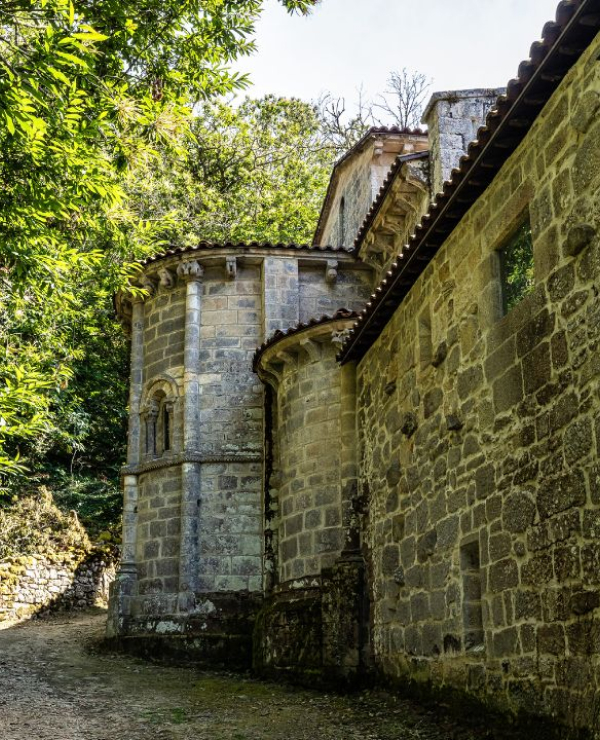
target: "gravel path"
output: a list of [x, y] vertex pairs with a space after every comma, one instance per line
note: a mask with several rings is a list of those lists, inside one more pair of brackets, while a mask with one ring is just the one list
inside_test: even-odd
[[317, 740], [480, 740], [489, 736], [484, 729], [458, 726], [440, 711], [433, 711], [381, 693], [365, 692], [345, 698], [256, 681], [244, 676], [157, 665], [126, 656], [95, 653], [92, 645], [103, 637], [105, 614], [98, 611], [74, 616], [63, 615], [31, 621], [0, 630], [0, 740]]

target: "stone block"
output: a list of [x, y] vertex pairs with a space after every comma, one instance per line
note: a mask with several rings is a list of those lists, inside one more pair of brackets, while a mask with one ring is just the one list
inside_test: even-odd
[[551, 377], [551, 370], [550, 347], [549, 341], [536, 347], [522, 359], [522, 364], [525, 392], [527, 394], [535, 393], [540, 388], [550, 381]]
[[514, 533], [524, 533], [533, 523], [536, 512], [535, 504], [526, 492], [517, 491], [508, 495], [504, 501], [502, 513], [502, 519], [503, 527], [508, 531]]
[[493, 391], [494, 407], [497, 414], [502, 413], [511, 409], [523, 399], [523, 381], [521, 367], [517, 365], [509, 370], [493, 383]]
[[518, 654], [518, 633], [516, 627], [510, 627], [493, 634], [493, 645], [492, 652], [494, 657], [499, 659], [512, 657]]
[[550, 480], [543, 480], [540, 484], [537, 500], [537, 505], [540, 517], [544, 519], [575, 506], [580, 506], [585, 503], [586, 497], [585, 479], [582, 470], [572, 470]]
[[490, 590], [494, 593], [498, 593], [511, 588], [518, 586], [519, 582], [519, 576], [518, 567], [516, 561], [510, 558], [505, 559], [491, 564], [489, 568], [488, 582]]

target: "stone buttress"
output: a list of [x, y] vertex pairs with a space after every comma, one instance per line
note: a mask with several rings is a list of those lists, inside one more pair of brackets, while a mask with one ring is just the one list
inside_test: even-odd
[[352, 326], [355, 316], [345, 310], [331, 316], [301, 324], [285, 333], [279, 332], [256, 353], [254, 367], [267, 386], [268, 422], [266, 433], [267, 468], [265, 477], [266, 567], [265, 606], [260, 615], [255, 635], [254, 667], [264, 675], [293, 674], [317, 680], [353, 680], [363, 672], [368, 662], [368, 606], [365, 599], [364, 568], [358, 525], [360, 503], [357, 498], [355, 369], [353, 365], [338, 367], [335, 357], [345, 332]]

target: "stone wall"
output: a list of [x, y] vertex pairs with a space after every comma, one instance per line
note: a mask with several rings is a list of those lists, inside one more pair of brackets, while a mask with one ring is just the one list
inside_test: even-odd
[[85, 609], [95, 606], [106, 607], [108, 603], [109, 589], [115, 575], [115, 565], [114, 556], [102, 549], [96, 549], [81, 557], [33, 556], [16, 557], [0, 562], [0, 623], [6, 621], [10, 622], [28, 618], [41, 612]]
[[[505, 711], [548, 717], [572, 727], [597, 727], [598, 637], [600, 626], [600, 501], [599, 486], [600, 418], [598, 414], [600, 323], [600, 119], [600, 38], [596, 39], [554, 95], [515, 154], [446, 241], [358, 368], [361, 487], [368, 504], [363, 537], [371, 568], [372, 627], [376, 664], [385, 675], [460, 690]], [[498, 250], [528, 209], [534, 241], [535, 287], [510, 313], [502, 315]]]
[[368, 637], [365, 603], [364, 561], [358, 549], [358, 534], [355, 528], [356, 456], [355, 379], [353, 368], [340, 368], [335, 359], [340, 335], [352, 325], [353, 318], [337, 318], [314, 323], [278, 337], [259, 350], [255, 364], [259, 376], [271, 386], [269, 426], [266, 431], [268, 459], [265, 480], [267, 566], [270, 577], [266, 579], [265, 606], [258, 616], [254, 641], [254, 668], [262, 675], [293, 675], [296, 679], [327, 682], [355, 680], [366, 664]]
[[428, 150], [428, 134], [420, 132], [400, 132], [396, 129], [375, 128], [370, 130], [363, 140], [347, 153], [335, 167], [317, 230], [318, 244], [351, 247], [392, 166], [400, 154], [408, 154]]
[[330, 343], [318, 344], [309, 340], [304, 349], [298, 347], [298, 354], [290, 355], [283, 368], [276, 395], [278, 427], [272, 431], [278, 441], [278, 456], [274, 464], [278, 482], [279, 517], [277, 534], [279, 543], [278, 570], [280, 582], [321, 574], [322, 568], [330, 566], [340, 554], [343, 544], [340, 467], [340, 372], [335, 360], [335, 346]]
[[[369, 145], [365, 150], [355, 157], [350, 165], [345, 166], [340, 175], [339, 182], [330, 207], [330, 213], [322, 237], [322, 243], [336, 245], [351, 246], [354, 238], [374, 198], [371, 166], [373, 155], [373, 146]], [[386, 172], [391, 164], [392, 160], [386, 163]], [[344, 200], [343, 215], [341, 205], [342, 199]]]
[[[332, 314], [339, 308], [346, 308], [351, 311], [357, 311], [361, 309], [373, 288], [373, 272], [369, 269], [347, 271], [339, 270], [334, 281], [328, 283], [323, 281], [323, 270], [315, 268], [302, 268], [299, 275], [299, 321], [305, 323], [313, 319]], [[332, 269], [336, 269], [337, 260], [331, 260]]]
[[231, 660], [236, 651], [247, 662], [253, 618], [262, 598], [265, 551], [263, 484], [264, 388], [252, 370], [253, 354], [267, 336], [298, 323], [302, 301], [331, 314], [348, 302], [363, 303], [370, 291], [370, 272], [345, 252], [253, 246], [245, 248], [212, 248], [149, 262], [139, 280], [149, 294], [131, 307], [132, 345], [132, 372], [128, 463], [124, 470], [124, 507], [123, 562], [111, 602], [109, 634], [132, 640], [144, 636], [164, 640], [172, 636], [178, 646], [195, 639], [201, 659]]
[[[181, 514], [180, 507], [181, 475], [178, 467], [169, 467], [164, 469], [150, 472], [140, 475], [137, 515], [136, 554], [139, 596], [147, 597], [144, 611], [151, 612], [152, 595], [169, 594], [177, 594], [179, 590], [179, 571]], [[164, 609], [166, 604], [155, 604], [156, 609]], [[176, 605], [170, 604], [170, 610], [174, 609]]]

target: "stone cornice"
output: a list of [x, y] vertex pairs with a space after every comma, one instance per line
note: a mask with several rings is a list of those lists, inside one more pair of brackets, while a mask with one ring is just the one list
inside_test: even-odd
[[[323, 266], [327, 278], [333, 282], [333, 263], [336, 264], [335, 275], [344, 268], [363, 270], [371, 269], [348, 250], [329, 247], [314, 247], [291, 245], [269, 245], [252, 244], [248, 245], [206, 245], [195, 248], [173, 250], [149, 259], [142, 263], [143, 269], [135, 279], [133, 285], [137, 291], [133, 296], [123, 289], [114, 296], [114, 306], [118, 319], [127, 333], [132, 315], [131, 306], [133, 302], [143, 302], [170, 290], [183, 286], [191, 280], [201, 281], [206, 268], [221, 267], [223, 271], [223, 279], [227, 281], [236, 279], [238, 268], [245, 264], [259, 265], [265, 257], [293, 257], [306, 264]], [[147, 293], [140, 293], [140, 287]]]
[[262, 462], [262, 455], [258, 453], [237, 453], [209, 455], [198, 453], [180, 453], [180, 454], [159, 458], [133, 466], [125, 466], [120, 469], [121, 476], [137, 475], [171, 467], [175, 467], [187, 463], [211, 464], [220, 463], [229, 463]]
[[292, 360], [300, 353], [306, 353], [313, 361], [320, 356], [320, 347], [326, 343], [341, 343], [345, 334], [353, 325], [356, 314], [342, 309], [333, 316], [325, 316], [291, 328], [286, 332], [278, 331], [256, 351], [253, 360], [253, 369], [263, 381], [268, 382], [271, 377], [279, 375], [277, 368]]

